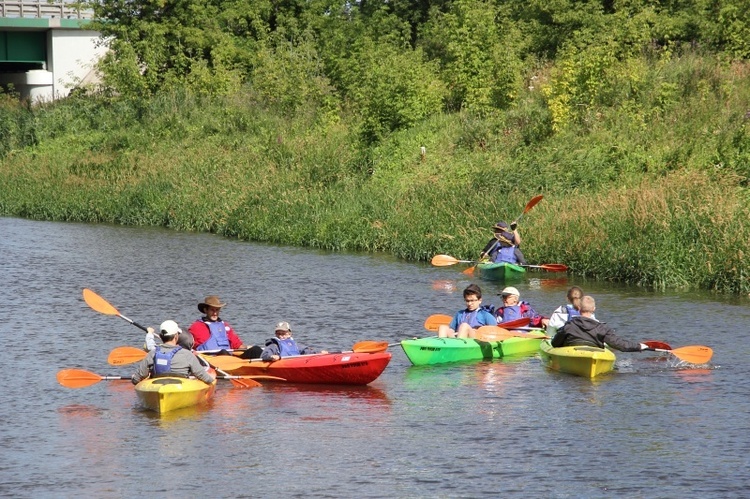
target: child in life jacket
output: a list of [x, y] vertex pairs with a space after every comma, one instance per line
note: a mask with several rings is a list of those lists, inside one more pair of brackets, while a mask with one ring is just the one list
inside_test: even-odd
[[504, 304], [495, 310], [495, 315], [498, 323], [507, 322], [523, 318], [530, 318], [530, 327], [542, 328], [546, 328], [549, 320], [536, 312], [528, 302], [520, 301], [520, 294], [517, 288], [513, 287], [507, 287], [500, 293]]
[[275, 361], [284, 357], [300, 355], [306, 355], [318, 353], [327, 354], [326, 349], [319, 352], [315, 349], [311, 347], [300, 348], [292, 337], [292, 331], [288, 322], [283, 321], [276, 324], [275, 331], [275, 337], [271, 338], [266, 341], [266, 346], [263, 350], [260, 357], [264, 361]]

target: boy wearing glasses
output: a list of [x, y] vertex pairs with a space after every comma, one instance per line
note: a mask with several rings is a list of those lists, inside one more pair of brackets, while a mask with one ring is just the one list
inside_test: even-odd
[[476, 329], [482, 326], [489, 325], [493, 326], [497, 325], [497, 321], [491, 312], [481, 307], [482, 295], [480, 287], [474, 284], [471, 284], [464, 289], [463, 294], [466, 304], [466, 308], [456, 313], [449, 325], [441, 325], [438, 330], [438, 336], [443, 337], [474, 338], [476, 333]]

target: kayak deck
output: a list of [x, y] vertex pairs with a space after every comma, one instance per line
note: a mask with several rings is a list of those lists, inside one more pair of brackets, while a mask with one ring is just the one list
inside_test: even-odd
[[403, 350], [413, 365], [430, 365], [453, 362], [484, 360], [514, 356], [534, 354], [538, 351], [542, 338], [531, 335], [527, 337], [515, 337], [500, 341], [484, 341], [466, 338], [441, 338], [435, 337], [405, 340], [401, 342]]
[[613, 370], [616, 358], [614, 353], [610, 350], [589, 346], [552, 347], [549, 340], [543, 340], [540, 345], [540, 355], [543, 363], [550, 369], [587, 378], [592, 378]]
[[183, 408], [206, 403], [214, 394], [216, 383], [207, 384], [197, 379], [176, 377], [159, 377], [145, 379], [136, 385], [135, 390], [141, 405], [160, 414]]
[[303, 355], [282, 358], [276, 361], [266, 362], [259, 359], [247, 360], [245, 364], [234, 369], [225, 371], [232, 375], [267, 375], [276, 376], [292, 383], [327, 384], [366, 385], [378, 378], [390, 361], [392, 356], [391, 352], [360, 353], [356, 352]]

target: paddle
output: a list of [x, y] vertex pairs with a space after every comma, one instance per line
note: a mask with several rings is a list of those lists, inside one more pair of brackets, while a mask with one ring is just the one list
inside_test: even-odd
[[665, 350], [672, 350], [672, 347], [668, 344], [664, 342], [653, 340], [649, 340], [647, 341], [643, 341], [642, 343], [647, 345], [650, 349], [654, 350], [658, 349]]
[[515, 320], [498, 323], [497, 327], [508, 329], [521, 328], [529, 325], [531, 320], [531, 319], [527, 317], [523, 317]]
[[88, 288], [84, 288], [83, 293], [84, 301], [94, 310], [103, 314], [110, 315], [115, 315], [148, 333], [147, 327], [137, 323], [119, 313], [117, 309], [96, 293]]
[[359, 353], [376, 353], [384, 351], [389, 347], [396, 346], [400, 345], [400, 343], [394, 343], [390, 344], [384, 341], [379, 341], [365, 340], [354, 344], [353, 351]]
[[444, 314], [433, 314], [426, 319], [424, 324], [424, 328], [429, 331], [438, 331], [440, 325], [449, 325], [453, 318], [454, 317]]
[[59, 384], [67, 388], [81, 388], [89, 386], [104, 380], [130, 380], [130, 377], [120, 376], [101, 376], [92, 372], [78, 369], [65, 369], [58, 372], [56, 377]]
[[125, 346], [114, 348], [110, 353], [107, 360], [110, 365], [127, 365], [142, 360], [148, 354], [143, 350], [135, 347]]
[[212, 367], [223, 370], [234, 370], [247, 365], [247, 360], [234, 356], [221, 355], [217, 356], [202, 356]]
[[[58, 383], [67, 388], [81, 388], [89, 386], [105, 380], [130, 380], [130, 377], [122, 376], [102, 376], [89, 371], [78, 369], [65, 369], [58, 372], [56, 376]], [[255, 379], [266, 379], [282, 381], [286, 381], [286, 379], [274, 376], [261, 375], [247, 376], [217, 375], [217, 379], [241, 380], [243, 384], [234, 386], [246, 388], [261, 386]], [[196, 379], [192, 376], [191, 379]]]
[[670, 349], [652, 348], [653, 351], [670, 353], [682, 361], [698, 365], [708, 363], [713, 355], [712, 349], [706, 346], [695, 345], [697, 346], [687, 346], [674, 349]]
[[[210, 357], [211, 360], [207, 359], [205, 355], [198, 354], [197, 356], [204, 364], [207, 363], [211, 365], [216, 371], [222, 375], [222, 379], [229, 379], [233, 386], [240, 388], [251, 388], [260, 386], [262, 385], [253, 379], [258, 376], [232, 376], [227, 373], [218, 365], [212, 360], [217, 359], [234, 359], [235, 362], [239, 361], [240, 365], [244, 365], [247, 363], [242, 359], [231, 356], [214, 356]], [[223, 369], [233, 369], [240, 366], [230, 367], [232, 362], [226, 362], [223, 367]], [[286, 381], [286, 379], [280, 378], [273, 376], [261, 376], [267, 379], [276, 379]]]
[[443, 266], [450, 266], [459, 263], [477, 263], [476, 261], [464, 260], [459, 260], [449, 255], [441, 254], [434, 256], [431, 261], [431, 265], [440, 267]]
[[530, 200], [526, 205], [521, 215], [516, 218], [513, 223], [517, 224], [525, 214], [533, 208], [537, 204], [543, 199], [543, 195], [537, 195]]
[[[442, 255], [435, 255], [430, 263], [435, 266], [448, 266], [460, 263], [479, 263], [476, 261], [460, 260], [448, 255], [440, 254]], [[563, 264], [555, 263], [550, 264], [532, 265], [518, 265], [520, 266], [530, 268], [539, 268], [553, 272], [564, 272], [568, 270], [568, 266]], [[471, 267], [471, 272], [473, 272], [473, 267]], [[466, 273], [468, 269], [463, 272]]]
[[483, 326], [479, 328], [478, 327], [475, 339], [482, 341], [503, 341], [507, 339], [516, 337], [525, 338], [530, 338], [549, 339], [549, 336], [543, 336], [531, 335], [527, 333], [514, 332], [498, 326]]
[[540, 268], [552, 272], [565, 272], [568, 270], [568, 266], [561, 264], [543, 264], [539, 265], [519, 265], [523, 267], [534, 268]]

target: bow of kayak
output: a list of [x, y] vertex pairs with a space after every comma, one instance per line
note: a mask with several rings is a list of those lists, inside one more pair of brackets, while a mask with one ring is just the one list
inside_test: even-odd
[[476, 267], [480, 277], [487, 280], [498, 281], [504, 281], [517, 280], [523, 278], [527, 272], [525, 268], [511, 263], [503, 262], [499, 262], [497, 263], [479, 263]]
[[140, 404], [149, 409], [161, 414], [179, 409], [207, 403], [214, 393], [216, 382], [209, 384], [194, 378], [170, 377], [159, 377], [155, 378], [147, 378], [136, 385], [135, 390]]
[[588, 378], [592, 378], [613, 370], [616, 358], [612, 350], [586, 346], [552, 347], [549, 340], [543, 340], [540, 345], [540, 354], [543, 364], [553, 370]]

